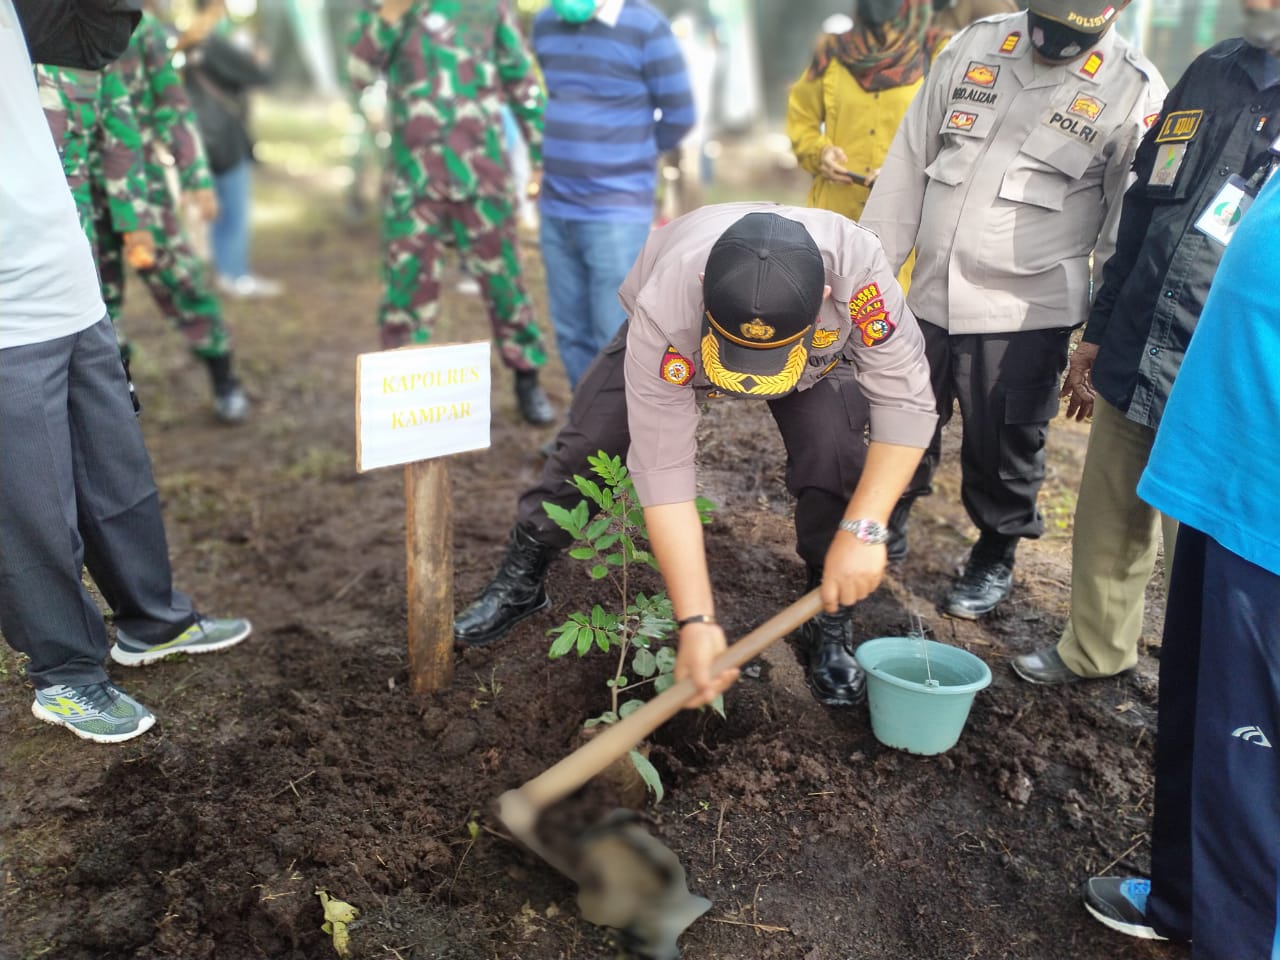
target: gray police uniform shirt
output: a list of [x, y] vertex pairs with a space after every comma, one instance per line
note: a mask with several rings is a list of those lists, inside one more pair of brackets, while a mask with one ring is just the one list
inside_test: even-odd
[[1067, 65], [1051, 66], [1034, 62], [1026, 12], [979, 20], [955, 37], [941, 53], [899, 127], [860, 222], [879, 236], [891, 266], [898, 269], [915, 246], [917, 257], [907, 302], [917, 316], [954, 334], [981, 334], [1076, 326], [1085, 321], [1092, 291], [1114, 246], [1123, 195], [1131, 181], [1132, 162], [1143, 133], [1158, 115], [1167, 87], [1155, 67], [1112, 28], [1093, 49]]
[[[846, 361], [869, 404], [871, 440], [924, 449], [932, 438], [937, 420], [921, 333], [875, 236], [844, 216], [824, 210], [755, 202], [712, 205], [695, 210], [651, 234], [618, 293], [629, 320], [626, 339], [625, 386], [631, 442], [627, 463], [641, 503], [646, 506], [689, 501], [696, 497], [695, 436], [701, 401], [717, 395], [702, 370], [700, 345], [703, 333], [702, 275], [712, 245], [731, 224], [751, 212], [771, 212], [803, 223], [823, 254], [831, 296], [824, 300], [809, 339], [809, 362], [794, 389], [806, 391]], [[749, 398], [735, 396], [718, 402], [739, 403]]]

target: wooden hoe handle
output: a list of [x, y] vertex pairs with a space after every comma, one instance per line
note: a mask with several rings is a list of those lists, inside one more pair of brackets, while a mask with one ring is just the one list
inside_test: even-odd
[[[583, 746], [519, 788], [506, 792], [499, 799], [500, 816], [512, 830], [522, 832], [531, 829], [541, 811], [574, 791], [632, 748], [678, 712], [695, 693], [694, 683], [687, 678], [676, 683], [621, 720], [605, 727]], [[793, 631], [821, 611], [820, 590], [814, 589], [738, 640], [713, 661], [711, 671], [714, 675], [727, 668], [739, 668], [757, 656], [777, 640]]]

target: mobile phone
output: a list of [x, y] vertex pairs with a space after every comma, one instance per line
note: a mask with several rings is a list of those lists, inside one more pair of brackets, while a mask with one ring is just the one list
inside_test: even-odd
[[844, 175], [853, 183], [862, 186], [867, 186], [867, 179], [864, 177], [847, 170]]

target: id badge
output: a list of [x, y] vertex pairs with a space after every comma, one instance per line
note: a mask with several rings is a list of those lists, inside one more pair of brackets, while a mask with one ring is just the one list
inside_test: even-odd
[[1185, 157], [1187, 145], [1184, 141], [1176, 143], [1164, 143], [1159, 145], [1156, 159], [1149, 180], [1150, 186], [1172, 187], [1176, 179]]
[[1255, 198], [1255, 194], [1241, 177], [1233, 174], [1213, 198], [1194, 224], [1196, 229], [1224, 246], [1228, 244], [1244, 214]]

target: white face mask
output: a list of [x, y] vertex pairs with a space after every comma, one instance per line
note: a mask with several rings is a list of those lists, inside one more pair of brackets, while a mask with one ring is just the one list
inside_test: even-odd
[[1261, 49], [1274, 56], [1280, 56], [1280, 10], [1271, 9], [1266, 11], [1246, 9], [1244, 13], [1243, 37], [1250, 45]]

